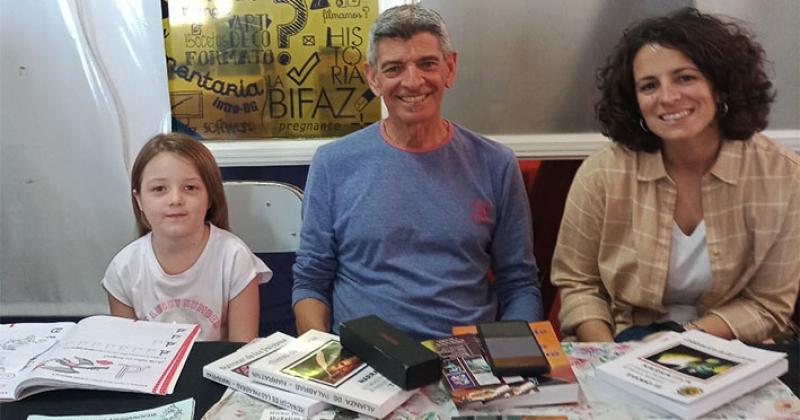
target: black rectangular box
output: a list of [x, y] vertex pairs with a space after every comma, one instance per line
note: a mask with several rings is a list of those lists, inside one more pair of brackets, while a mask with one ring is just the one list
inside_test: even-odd
[[436, 353], [426, 348], [406, 334], [374, 315], [340, 323], [340, 340], [343, 347], [357, 356], [395, 384], [402, 388], [407, 390], [430, 384], [440, 379], [441, 375], [441, 360]]

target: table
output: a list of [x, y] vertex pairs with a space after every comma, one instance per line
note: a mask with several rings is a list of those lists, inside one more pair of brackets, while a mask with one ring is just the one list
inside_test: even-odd
[[[0, 420], [24, 419], [30, 414], [61, 415], [102, 414], [128, 412], [148, 409], [193, 397], [196, 403], [194, 419], [199, 420], [222, 395], [226, 387], [203, 378], [202, 369], [204, 365], [231, 353], [240, 347], [242, 343], [212, 342], [196, 342], [190, 354], [172, 395], [165, 396], [107, 391], [75, 390], [60, 390], [41, 393], [16, 402], [0, 404]], [[598, 385], [593, 378], [595, 366], [617, 357], [629, 349], [631, 344], [599, 343], [562, 343], [584, 390], [579, 404], [458, 413], [442, 386], [434, 385], [424, 388], [392, 414], [388, 419], [401, 420], [412, 418], [450, 418], [460, 415], [564, 415], [571, 419], [615, 419], [662, 418], [668, 414], [634, 403], [625, 395]], [[755, 417], [800, 418], [800, 399], [791, 391], [798, 392], [798, 360], [800, 345], [796, 343], [791, 345], [765, 346], [769, 349], [784, 351], [789, 354], [790, 370], [783, 378], [785, 384], [776, 380], [761, 389], [739, 399], [711, 413], [707, 417], [751, 418]]]
[[188, 357], [173, 393], [167, 396], [109, 391], [79, 390], [75, 389], [50, 391], [34, 395], [19, 401], [0, 404], [0, 420], [24, 420], [30, 414], [55, 415], [82, 415], [118, 413], [144, 410], [179, 401], [191, 397], [195, 398], [195, 419], [199, 420], [205, 413], [223, 394], [225, 387], [202, 377], [202, 366], [231, 353], [243, 345], [242, 343], [220, 342], [196, 342]]

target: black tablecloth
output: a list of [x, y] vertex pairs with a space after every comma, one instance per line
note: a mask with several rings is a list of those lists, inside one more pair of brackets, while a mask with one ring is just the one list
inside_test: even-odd
[[[30, 414], [57, 415], [82, 415], [118, 413], [145, 410], [192, 397], [196, 400], [194, 419], [200, 419], [205, 413], [221, 396], [225, 387], [202, 377], [202, 366], [231, 353], [240, 347], [242, 343], [214, 342], [197, 342], [193, 347], [178, 381], [174, 393], [166, 396], [106, 391], [72, 390], [63, 390], [41, 393], [16, 402], [0, 404], [0, 420], [24, 419]], [[788, 344], [760, 345], [758, 347], [787, 353], [789, 362], [789, 372], [781, 377], [782, 381], [789, 386], [796, 395], [800, 396], [800, 367], [797, 362], [800, 357], [800, 340]]]
[[241, 347], [242, 343], [216, 342], [195, 342], [172, 395], [163, 396], [146, 394], [105, 391], [77, 390], [62, 390], [45, 392], [31, 396], [20, 401], [0, 404], [0, 419], [5, 420], [25, 419], [30, 414], [53, 415], [83, 415], [121, 413], [150, 409], [192, 397], [195, 399], [195, 419], [200, 419], [205, 413], [223, 394], [225, 387], [202, 377], [203, 366], [228, 354]]
[[792, 341], [787, 343], [764, 345], [757, 344], [754, 346], [766, 349], [786, 353], [789, 365], [789, 368], [787, 373], [780, 377], [781, 381], [785, 383], [793, 392], [796, 396], [800, 397], [800, 339], [795, 339]]

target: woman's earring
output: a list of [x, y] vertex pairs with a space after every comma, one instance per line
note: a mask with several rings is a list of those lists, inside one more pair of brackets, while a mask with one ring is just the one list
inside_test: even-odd
[[639, 122], [641, 128], [644, 132], [649, 133], [650, 131], [646, 126], [644, 121], [643, 118], [640, 117]]
[[729, 107], [727, 103], [728, 102], [723, 102], [722, 105], [722, 110], [720, 114], [720, 116], [724, 116], [723, 117], [727, 115], [729, 111]]

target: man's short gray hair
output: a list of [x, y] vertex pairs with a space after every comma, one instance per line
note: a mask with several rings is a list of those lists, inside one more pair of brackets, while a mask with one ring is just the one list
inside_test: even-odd
[[416, 34], [422, 32], [428, 32], [436, 36], [444, 57], [448, 56], [452, 50], [449, 37], [444, 20], [439, 13], [431, 9], [412, 4], [393, 7], [382, 12], [376, 19], [369, 32], [369, 41], [367, 58], [369, 63], [372, 67], [377, 67], [378, 55], [377, 50], [379, 41], [384, 38], [400, 38], [406, 41]]

